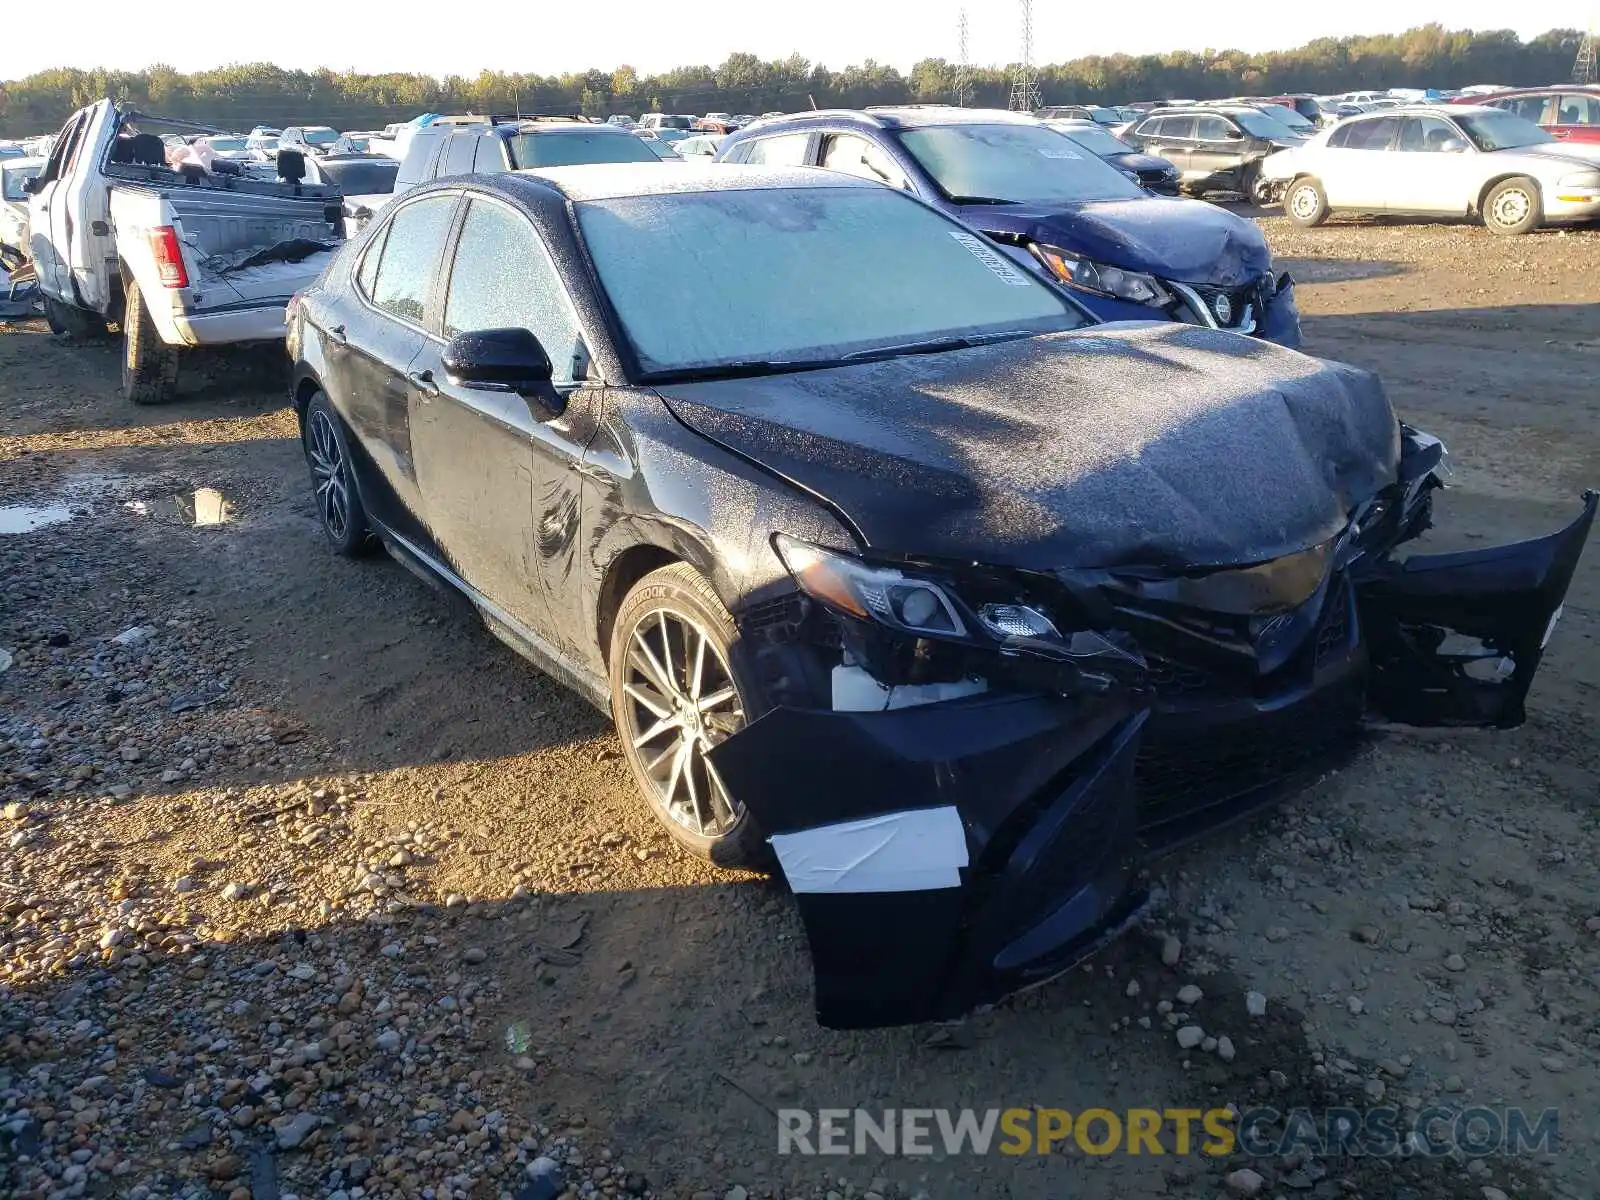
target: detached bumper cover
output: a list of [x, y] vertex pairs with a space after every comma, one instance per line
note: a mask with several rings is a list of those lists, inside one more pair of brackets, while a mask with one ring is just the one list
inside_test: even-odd
[[1012, 695], [869, 713], [778, 708], [718, 746], [710, 756], [725, 784], [769, 832], [805, 923], [813, 961], [818, 1021], [832, 1028], [860, 1028], [953, 1018], [1067, 969], [1120, 932], [1143, 904], [1132, 890], [1137, 819], [1133, 790], [1134, 755], [1145, 714], [1129, 702]]

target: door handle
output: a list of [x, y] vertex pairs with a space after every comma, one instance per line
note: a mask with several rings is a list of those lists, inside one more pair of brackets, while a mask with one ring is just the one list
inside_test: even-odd
[[336, 345], [343, 346], [347, 345], [348, 341], [345, 326], [341, 324], [331, 327], [326, 331], [326, 335], [329, 341]]
[[424, 403], [430, 402], [440, 394], [431, 370], [425, 369], [420, 371], [408, 372], [406, 377], [408, 382], [418, 391]]

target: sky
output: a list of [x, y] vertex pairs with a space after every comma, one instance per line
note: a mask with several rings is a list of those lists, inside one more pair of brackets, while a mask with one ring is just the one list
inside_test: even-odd
[[[126, 0], [71, 0], [61, 5], [18, 0], [8, 3], [0, 75], [14, 79], [53, 66], [136, 69], [160, 62], [185, 71], [247, 61], [267, 61], [283, 67], [473, 75], [484, 69], [550, 74], [628, 64], [645, 74], [680, 65], [717, 64], [737, 50], [773, 60], [794, 52], [833, 68], [872, 58], [904, 69], [925, 56], [957, 60], [957, 14], [964, 0], [811, 0], [704, 6], [647, 0], [603, 0], [592, 4], [539, 0], [473, 0], [460, 6], [405, 0], [360, 4], [345, 0], [164, 0], [152, 6], [129, 5]], [[1600, 16], [1600, 0], [1534, 1], [1507, 8], [1501, 0], [1338, 0], [1334, 3], [1277, 3], [1237, 6], [1181, 0], [1127, 2], [1034, 0], [1035, 62], [1057, 62], [1084, 55], [1234, 48], [1253, 51], [1292, 47], [1317, 37], [1394, 32], [1435, 20], [1451, 28], [1503, 29], [1509, 26], [1525, 39], [1555, 27], [1581, 27]], [[1016, 61], [1021, 41], [1020, 6], [1013, 0], [967, 0], [970, 60], [978, 65]]]

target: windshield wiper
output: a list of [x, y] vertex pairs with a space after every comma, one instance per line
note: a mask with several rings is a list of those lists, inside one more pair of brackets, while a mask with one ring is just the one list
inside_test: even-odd
[[984, 196], [954, 195], [949, 197], [950, 202], [963, 205], [1013, 205], [1019, 202], [1014, 200]]
[[901, 356], [940, 353], [1029, 336], [1035, 331], [1027, 330], [1011, 330], [890, 345], [865, 349], [844, 356], [844, 361], [854, 362], [871, 361]]
[[639, 377], [641, 382], [652, 383], [684, 382], [761, 376], [820, 369], [839, 366], [843, 359], [810, 359], [806, 360], [742, 360], [733, 362], [667, 369], [646, 373]]

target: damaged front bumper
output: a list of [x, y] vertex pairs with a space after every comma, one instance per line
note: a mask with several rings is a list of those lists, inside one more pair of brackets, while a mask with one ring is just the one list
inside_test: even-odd
[[1134, 886], [1137, 822], [1132, 785], [1134, 756], [1145, 714], [1130, 701], [1036, 695], [973, 698], [889, 711], [847, 712], [777, 708], [712, 750], [710, 757], [725, 784], [767, 830], [805, 922], [814, 967], [818, 1021], [832, 1028], [860, 1028], [953, 1018], [1064, 971], [1118, 934], [1144, 907]]
[[[1464, 553], [1397, 558], [1395, 552], [1428, 529], [1444, 451], [1436, 440], [1404, 428], [1397, 481], [1359, 507], [1338, 539], [1274, 562], [1208, 572], [962, 571], [925, 564], [866, 572], [889, 596], [889, 620], [905, 618], [892, 599], [931, 589], [918, 608], [952, 629], [945, 638], [919, 639], [791, 597], [763, 617], [741, 616], [752, 673], [793, 685], [772, 710], [709, 753], [728, 791], [767, 832], [805, 923], [814, 965], [818, 1021], [848, 1029], [953, 1018], [1062, 972], [1115, 937], [1144, 907], [1135, 872], [1153, 854], [1255, 808], [1350, 755], [1369, 716], [1418, 725], [1514, 726], [1525, 720], [1525, 700], [1596, 516], [1600, 496], [1587, 491], [1578, 517], [1546, 538]], [[1017, 638], [983, 647], [972, 634], [1028, 623], [1057, 639]], [[819, 690], [817, 666], [839, 658], [829, 709]]]

